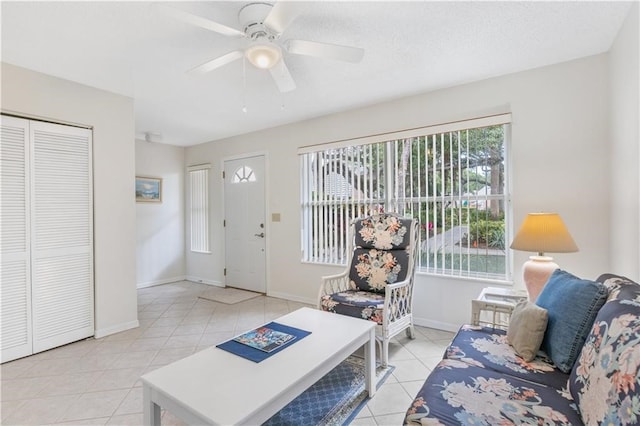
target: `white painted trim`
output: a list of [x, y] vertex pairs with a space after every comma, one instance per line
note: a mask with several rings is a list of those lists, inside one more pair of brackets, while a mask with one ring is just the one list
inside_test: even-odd
[[[422, 318], [416, 318], [414, 315], [414, 325], [425, 327], [452, 332], [457, 332], [461, 328], [459, 324], [448, 323]], [[296, 302], [308, 304], [313, 306], [317, 306], [317, 300], [279, 292], [268, 292], [267, 296], [286, 300]]]
[[224, 170], [224, 164], [226, 161], [230, 161], [259, 156], [267, 156], [268, 151], [264, 150], [259, 150], [261, 151], [256, 151], [238, 154], [226, 156], [225, 157], [221, 159], [221, 163], [222, 169], [220, 170]]
[[1, 107], [0, 112], [2, 115], [25, 119], [29, 120], [33, 120], [50, 123], [76, 127], [81, 128], [89, 129], [93, 130], [93, 125], [84, 124], [70, 121], [62, 120], [58, 118], [54, 119], [48, 117], [31, 114], [9, 110]]
[[315, 299], [310, 299], [286, 293], [274, 292], [267, 292], [267, 296], [296, 302], [308, 304], [313, 306], [317, 306], [318, 301]]
[[158, 280], [151, 281], [140, 283], [137, 284], [137, 289], [140, 289], [160, 285], [177, 282], [182, 281], [183, 281], [187, 278], [184, 276], [177, 276], [179, 277], [174, 277]]
[[315, 152], [341, 148], [352, 146], [357, 146], [390, 141], [448, 132], [452, 132], [480, 127], [484, 127], [512, 123], [512, 118], [511, 113], [503, 113], [482, 117], [467, 119], [410, 129], [406, 129], [390, 132], [347, 139], [309, 145], [298, 148], [298, 155]]
[[265, 201], [264, 205], [265, 217], [265, 230], [267, 238], [265, 242], [265, 292], [268, 293], [270, 287], [271, 267], [271, 257], [270, 242], [275, 240], [271, 240], [271, 221], [270, 198], [270, 163], [269, 152], [265, 150], [264, 155], [265, 191]]
[[[506, 287], [516, 287], [514, 280], [512, 279], [505, 281], [506, 280], [495, 279], [483, 277], [463, 276], [457, 275], [448, 275], [433, 273], [427, 271], [423, 269], [416, 268], [415, 275], [426, 277], [437, 277], [438, 279], [453, 280], [474, 283], [483, 283], [488, 285]], [[331, 264], [324, 264], [330, 266], [343, 266], [345, 265]], [[313, 263], [311, 262], [305, 262], [308, 263]]]
[[460, 325], [456, 324], [442, 322], [423, 318], [416, 318], [414, 315], [414, 325], [425, 327], [452, 332], [456, 332], [460, 329]]
[[[414, 315], [414, 324], [418, 326], [447, 331], [456, 333], [461, 326], [458, 324], [447, 323], [423, 318], [416, 318]], [[318, 305], [316, 299], [310, 299], [285, 293], [275, 292], [269, 292], [267, 296], [286, 300], [296, 302], [308, 304], [314, 306]]]
[[211, 164], [209, 163], [202, 163], [204, 164], [200, 164], [187, 166], [187, 172], [189, 172], [207, 169], [211, 169]]
[[139, 320], [134, 320], [136, 321], [132, 321], [101, 329], [96, 329], [94, 333], [94, 338], [98, 339], [113, 334], [139, 327]]
[[183, 279], [194, 283], [195, 283], [211, 285], [213, 286], [225, 288], [225, 284], [218, 281], [210, 280], [194, 276], [187, 276]]

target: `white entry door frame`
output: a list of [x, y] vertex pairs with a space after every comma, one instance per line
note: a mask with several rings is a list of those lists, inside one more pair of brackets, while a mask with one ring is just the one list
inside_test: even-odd
[[225, 256], [225, 286], [233, 287], [267, 294], [267, 255], [267, 249], [270, 229], [267, 219], [267, 158], [266, 153], [259, 152], [224, 158], [222, 167], [223, 173]]

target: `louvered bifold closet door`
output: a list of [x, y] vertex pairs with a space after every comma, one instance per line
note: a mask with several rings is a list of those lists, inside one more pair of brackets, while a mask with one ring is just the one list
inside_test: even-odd
[[31, 185], [32, 259], [33, 351], [37, 352], [94, 335], [93, 294], [92, 203], [91, 130], [32, 121], [30, 126], [32, 146], [31, 152], [33, 173]]
[[28, 156], [29, 152], [27, 139], [29, 135], [29, 122], [23, 119], [1, 116], [0, 151], [0, 229], [1, 233], [0, 248], [0, 333], [0, 362], [4, 362], [32, 354], [31, 300], [29, 230], [29, 161]]

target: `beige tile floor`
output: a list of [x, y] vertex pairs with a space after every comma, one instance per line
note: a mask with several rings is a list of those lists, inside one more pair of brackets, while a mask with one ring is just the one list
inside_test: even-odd
[[[75, 424], [80, 425], [142, 425], [142, 392], [140, 375], [232, 337], [243, 331], [272, 320], [306, 305], [300, 303], [262, 296], [233, 305], [227, 305], [197, 298], [208, 286], [187, 282], [181, 282], [137, 290], [140, 327], [99, 339], [88, 339], [1, 365], [1, 424], [9, 425]], [[396, 369], [354, 421], [353, 425], [401, 425], [405, 412], [431, 369], [441, 357], [444, 349], [452, 337], [451, 333], [416, 326], [416, 340], [409, 340], [403, 334], [391, 342], [390, 349], [390, 362]], [[181, 421], [166, 411], [162, 419], [163, 424], [182, 425]]]

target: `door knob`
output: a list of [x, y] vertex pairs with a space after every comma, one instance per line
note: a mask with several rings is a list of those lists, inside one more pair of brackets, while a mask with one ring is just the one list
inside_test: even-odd
[[253, 234], [256, 236], [262, 238], [266, 237], [265, 236], [264, 232], [259, 233], [261, 234]]

